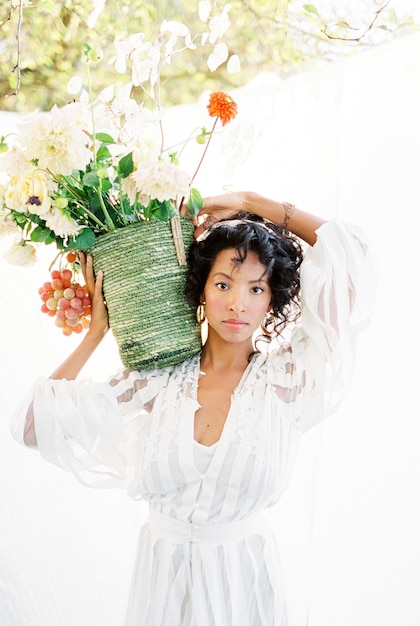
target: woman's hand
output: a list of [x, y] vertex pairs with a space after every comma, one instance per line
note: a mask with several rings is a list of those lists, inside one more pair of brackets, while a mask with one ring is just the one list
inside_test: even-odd
[[102, 290], [103, 272], [99, 271], [96, 278], [94, 274], [92, 256], [86, 256], [83, 252], [79, 252], [79, 259], [82, 271], [86, 282], [86, 286], [91, 300], [91, 320], [88, 332], [86, 333], [81, 342], [65, 361], [51, 374], [50, 378], [55, 379], [61, 379], [74, 380], [102, 340], [109, 326], [107, 309], [105, 304]]
[[219, 219], [225, 219], [238, 212], [245, 210], [246, 196], [247, 192], [241, 191], [206, 197], [204, 200], [204, 205], [199, 214], [199, 216], [203, 214], [211, 215]]
[[197, 237], [214, 223], [222, 219], [228, 219], [240, 211], [245, 211], [246, 197], [247, 192], [240, 191], [214, 196], [205, 197], [203, 206], [195, 220], [197, 227], [195, 233], [195, 237]]
[[100, 269], [95, 279], [93, 268], [93, 263], [92, 256], [86, 256], [83, 252], [79, 252], [79, 258], [82, 271], [85, 279], [86, 285], [91, 301], [91, 319], [89, 327], [89, 333], [94, 334], [103, 335], [108, 329], [109, 325], [108, 314], [102, 290], [103, 284], [103, 273]]

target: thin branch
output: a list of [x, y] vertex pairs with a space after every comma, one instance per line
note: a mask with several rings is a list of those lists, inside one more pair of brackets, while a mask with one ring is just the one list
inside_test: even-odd
[[[264, 15], [253, 8], [248, 0], [242, 0], [242, 4], [248, 12], [252, 14], [256, 19], [256, 27], [261, 26], [262, 22], [266, 22], [282, 29], [285, 34], [290, 30], [297, 32], [303, 36], [318, 37], [316, 33], [309, 32], [305, 32], [305, 29], [296, 26], [292, 24], [286, 19], [279, 20], [277, 16]], [[389, 4], [391, 0], [387, 0], [384, 5], [375, 12], [375, 16], [362, 33], [362, 34], [356, 37], [345, 37], [329, 34], [328, 30], [332, 27], [323, 20], [321, 16], [317, 13], [318, 18], [323, 22], [323, 27], [320, 32], [330, 40], [337, 40], [353, 42], [358, 42], [362, 40], [370, 30], [372, 30], [379, 16], [382, 12]], [[360, 29], [349, 27], [352, 30], [358, 30]]]
[[10, 21], [11, 21], [13, 9], [13, 6], [11, 5], [10, 11], [8, 15], [5, 19], [0, 22], [0, 28], [5, 24]]
[[[16, 71], [17, 75], [17, 80], [15, 90], [11, 93], [5, 97], [17, 96], [20, 90], [21, 82], [21, 30], [23, 18], [23, 4], [24, 0], [19, 0], [18, 11], [18, 22], [16, 31], [17, 53], [17, 58], [16, 63], [12, 70], [12, 73]], [[12, 7], [10, 17], [13, 10], [13, 5], [11, 0]]]
[[336, 40], [352, 42], [358, 42], [362, 40], [366, 35], [374, 26], [374, 25], [382, 11], [388, 6], [390, 0], [386, 0], [388, 1], [379, 9], [375, 12], [375, 16], [371, 22], [366, 28], [360, 36], [356, 37], [344, 37], [333, 35], [331, 35], [327, 32], [329, 28], [327, 24], [324, 24], [324, 28], [320, 30], [328, 39], [332, 40]]
[[[207, 142], [204, 150], [198, 165], [190, 181], [190, 186], [191, 186], [200, 168], [205, 156], [207, 151], [217, 123], [219, 119], [219, 116], [217, 116], [214, 122], [213, 127], [209, 134], [209, 138]], [[182, 206], [182, 201], [181, 204]]]

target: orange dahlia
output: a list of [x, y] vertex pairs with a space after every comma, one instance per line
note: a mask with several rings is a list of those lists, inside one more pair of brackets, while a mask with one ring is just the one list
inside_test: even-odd
[[237, 105], [230, 96], [223, 92], [213, 92], [210, 97], [209, 103], [207, 107], [211, 117], [220, 117], [223, 126], [224, 125], [236, 117], [237, 113]]

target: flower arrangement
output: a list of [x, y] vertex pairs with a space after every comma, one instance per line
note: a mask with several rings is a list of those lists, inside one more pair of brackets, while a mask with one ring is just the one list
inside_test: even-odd
[[[194, 37], [184, 23], [163, 21], [155, 41], [146, 41], [143, 33], [132, 35], [127, 42], [116, 41], [116, 69], [122, 74], [131, 69], [131, 79], [121, 87], [110, 85], [94, 98], [90, 66], [101, 60], [101, 52], [87, 45], [84, 50], [87, 79], [87, 88], [78, 76], [69, 81], [68, 90], [75, 99], [61, 108], [55, 106], [47, 113], [35, 112], [19, 125], [19, 136], [10, 150], [5, 136], [0, 138], [0, 168], [6, 176], [5, 184], [0, 186], [0, 234], [14, 232], [19, 236], [4, 255], [11, 264], [30, 265], [36, 260], [36, 246], [55, 243], [58, 253], [50, 268], [50, 277], [39, 289], [42, 311], [53, 319], [65, 336], [80, 332], [89, 325], [90, 301], [86, 288], [81, 284], [80, 269], [76, 251], [95, 250], [94, 258], [107, 237], [125, 227], [131, 227], [130, 238], [136, 223], [156, 221], [170, 222], [179, 265], [185, 263], [180, 215], [183, 204], [194, 217], [203, 206], [201, 194], [193, 184], [219, 120], [223, 126], [236, 116], [238, 106], [226, 93], [216, 92], [209, 95], [208, 114], [215, 119], [210, 132], [203, 126], [194, 130], [187, 139], [171, 147], [165, 146], [164, 109], [161, 104], [161, 73], [163, 68], [185, 50], [209, 48], [207, 63], [212, 71], [227, 60], [229, 71], [236, 71], [240, 64], [235, 54], [228, 59], [228, 49], [220, 40], [229, 25], [228, 7], [213, 16], [210, 1], [202, 0], [198, 6], [204, 29]], [[151, 323], [148, 312], [145, 320], [125, 319], [127, 303], [119, 304], [120, 281], [114, 286], [107, 270], [103, 290], [107, 299], [110, 323], [126, 366], [137, 368], [171, 364], [197, 351], [199, 346], [181, 291], [182, 268], [168, 271], [166, 263], [171, 263], [169, 254], [154, 260], [152, 271], [160, 273], [166, 290], [164, 301], [172, 305], [172, 319], [158, 329], [159, 320]], [[180, 159], [186, 144], [194, 138], [205, 147], [195, 172], [192, 176], [181, 168]], [[124, 251], [118, 260], [123, 276], [134, 271], [136, 288], [140, 290], [136, 276], [139, 250], [130, 248], [127, 268], [123, 263]], [[152, 110], [134, 96], [139, 87], [155, 105]], [[142, 254], [149, 259], [154, 251], [146, 248], [151, 242], [144, 242]], [[153, 330], [146, 339], [143, 328], [152, 325]], [[169, 272], [172, 276], [170, 285], [166, 277]], [[59, 267], [52, 269], [59, 258]]]
[[[236, 116], [237, 106], [227, 94], [217, 92], [210, 95], [208, 113], [216, 119], [210, 132], [203, 127], [193, 132], [183, 145], [170, 148], [165, 146], [164, 114], [160, 98], [161, 91], [160, 78], [162, 68], [185, 50], [205, 47], [209, 48], [208, 66], [213, 70], [226, 60], [231, 70], [238, 70], [238, 59], [233, 55], [229, 60], [227, 48], [220, 40], [229, 25], [228, 8], [213, 16], [210, 2], [199, 2], [203, 31], [193, 36], [185, 24], [164, 21], [155, 40], [148, 43], [142, 33], [131, 36], [127, 42], [116, 42], [116, 69], [125, 74], [128, 63], [131, 68], [131, 79], [118, 90], [113, 84], [93, 98], [90, 65], [100, 59], [101, 53], [86, 44], [84, 54], [87, 69], [88, 85], [84, 89], [79, 78], [71, 79], [68, 90], [79, 98], [60, 108], [55, 106], [47, 113], [35, 112], [20, 125], [18, 139], [10, 149], [4, 136], [0, 138], [0, 167], [6, 175], [6, 183], [0, 187], [0, 233], [15, 231], [19, 236], [5, 255], [9, 262], [24, 265], [32, 264], [36, 258], [36, 245], [55, 243], [60, 252], [90, 249], [97, 236], [139, 221], [155, 219], [167, 221], [178, 215], [181, 204], [185, 203], [190, 214], [195, 216], [202, 206], [202, 197], [193, 184], [198, 168], [192, 176], [181, 168], [180, 159], [185, 143], [194, 137], [205, 145], [199, 168], [219, 119], [223, 125]], [[148, 109], [133, 96], [136, 87], [143, 89], [156, 105], [154, 110]]]

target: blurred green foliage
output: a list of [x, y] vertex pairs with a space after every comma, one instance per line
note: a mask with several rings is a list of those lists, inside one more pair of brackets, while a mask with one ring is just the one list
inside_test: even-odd
[[[3, 0], [0, 9], [0, 109], [24, 112], [36, 108], [47, 110], [54, 104], [63, 105], [71, 98], [66, 92], [67, 81], [76, 74], [85, 75], [82, 60], [83, 44], [102, 47], [105, 59], [94, 68], [94, 92], [111, 83], [120, 84], [128, 79], [116, 73], [113, 64], [115, 60], [114, 39], [124, 40], [134, 33], [144, 32], [148, 39], [154, 38], [163, 19], [182, 21], [195, 33], [200, 29], [196, 0], [168, 0], [159, 3], [154, 0], [107, 0], [93, 28], [89, 28], [88, 19], [94, 8], [93, 0]], [[373, 34], [382, 33], [378, 41], [415, 28], [414, 20], [396, 15], [395, 9], [386, 7], [372, 27], [368, 28], [381, 5], [377, 0], [368, 0], [361, 24], [356, 29], [345, 15], [321, 15], [316, 2], [306, 5], [295, 0], [232, 0], [229, 14], [231, 25], [222, 40], [228, 45], [230, 54], [238, 53], [242, 67], [240, 74], [228, 74], [225, 64], [212, 73], [207, 67], [205, 50], [188, 51], [165, 70], [162, 103], [175, 104], [192, 101], [205, 89], [227, 89], [245, 84], [260, 72], [269, 71], [285, 76], [318, 61], [335, 59], [358, 45], [375, 44]], [[21, 80], [17, 95], [10, 95], [17, 89], [19, 65]], [[221, 9], [224, 3], [216, 0], [216, 5]]]

